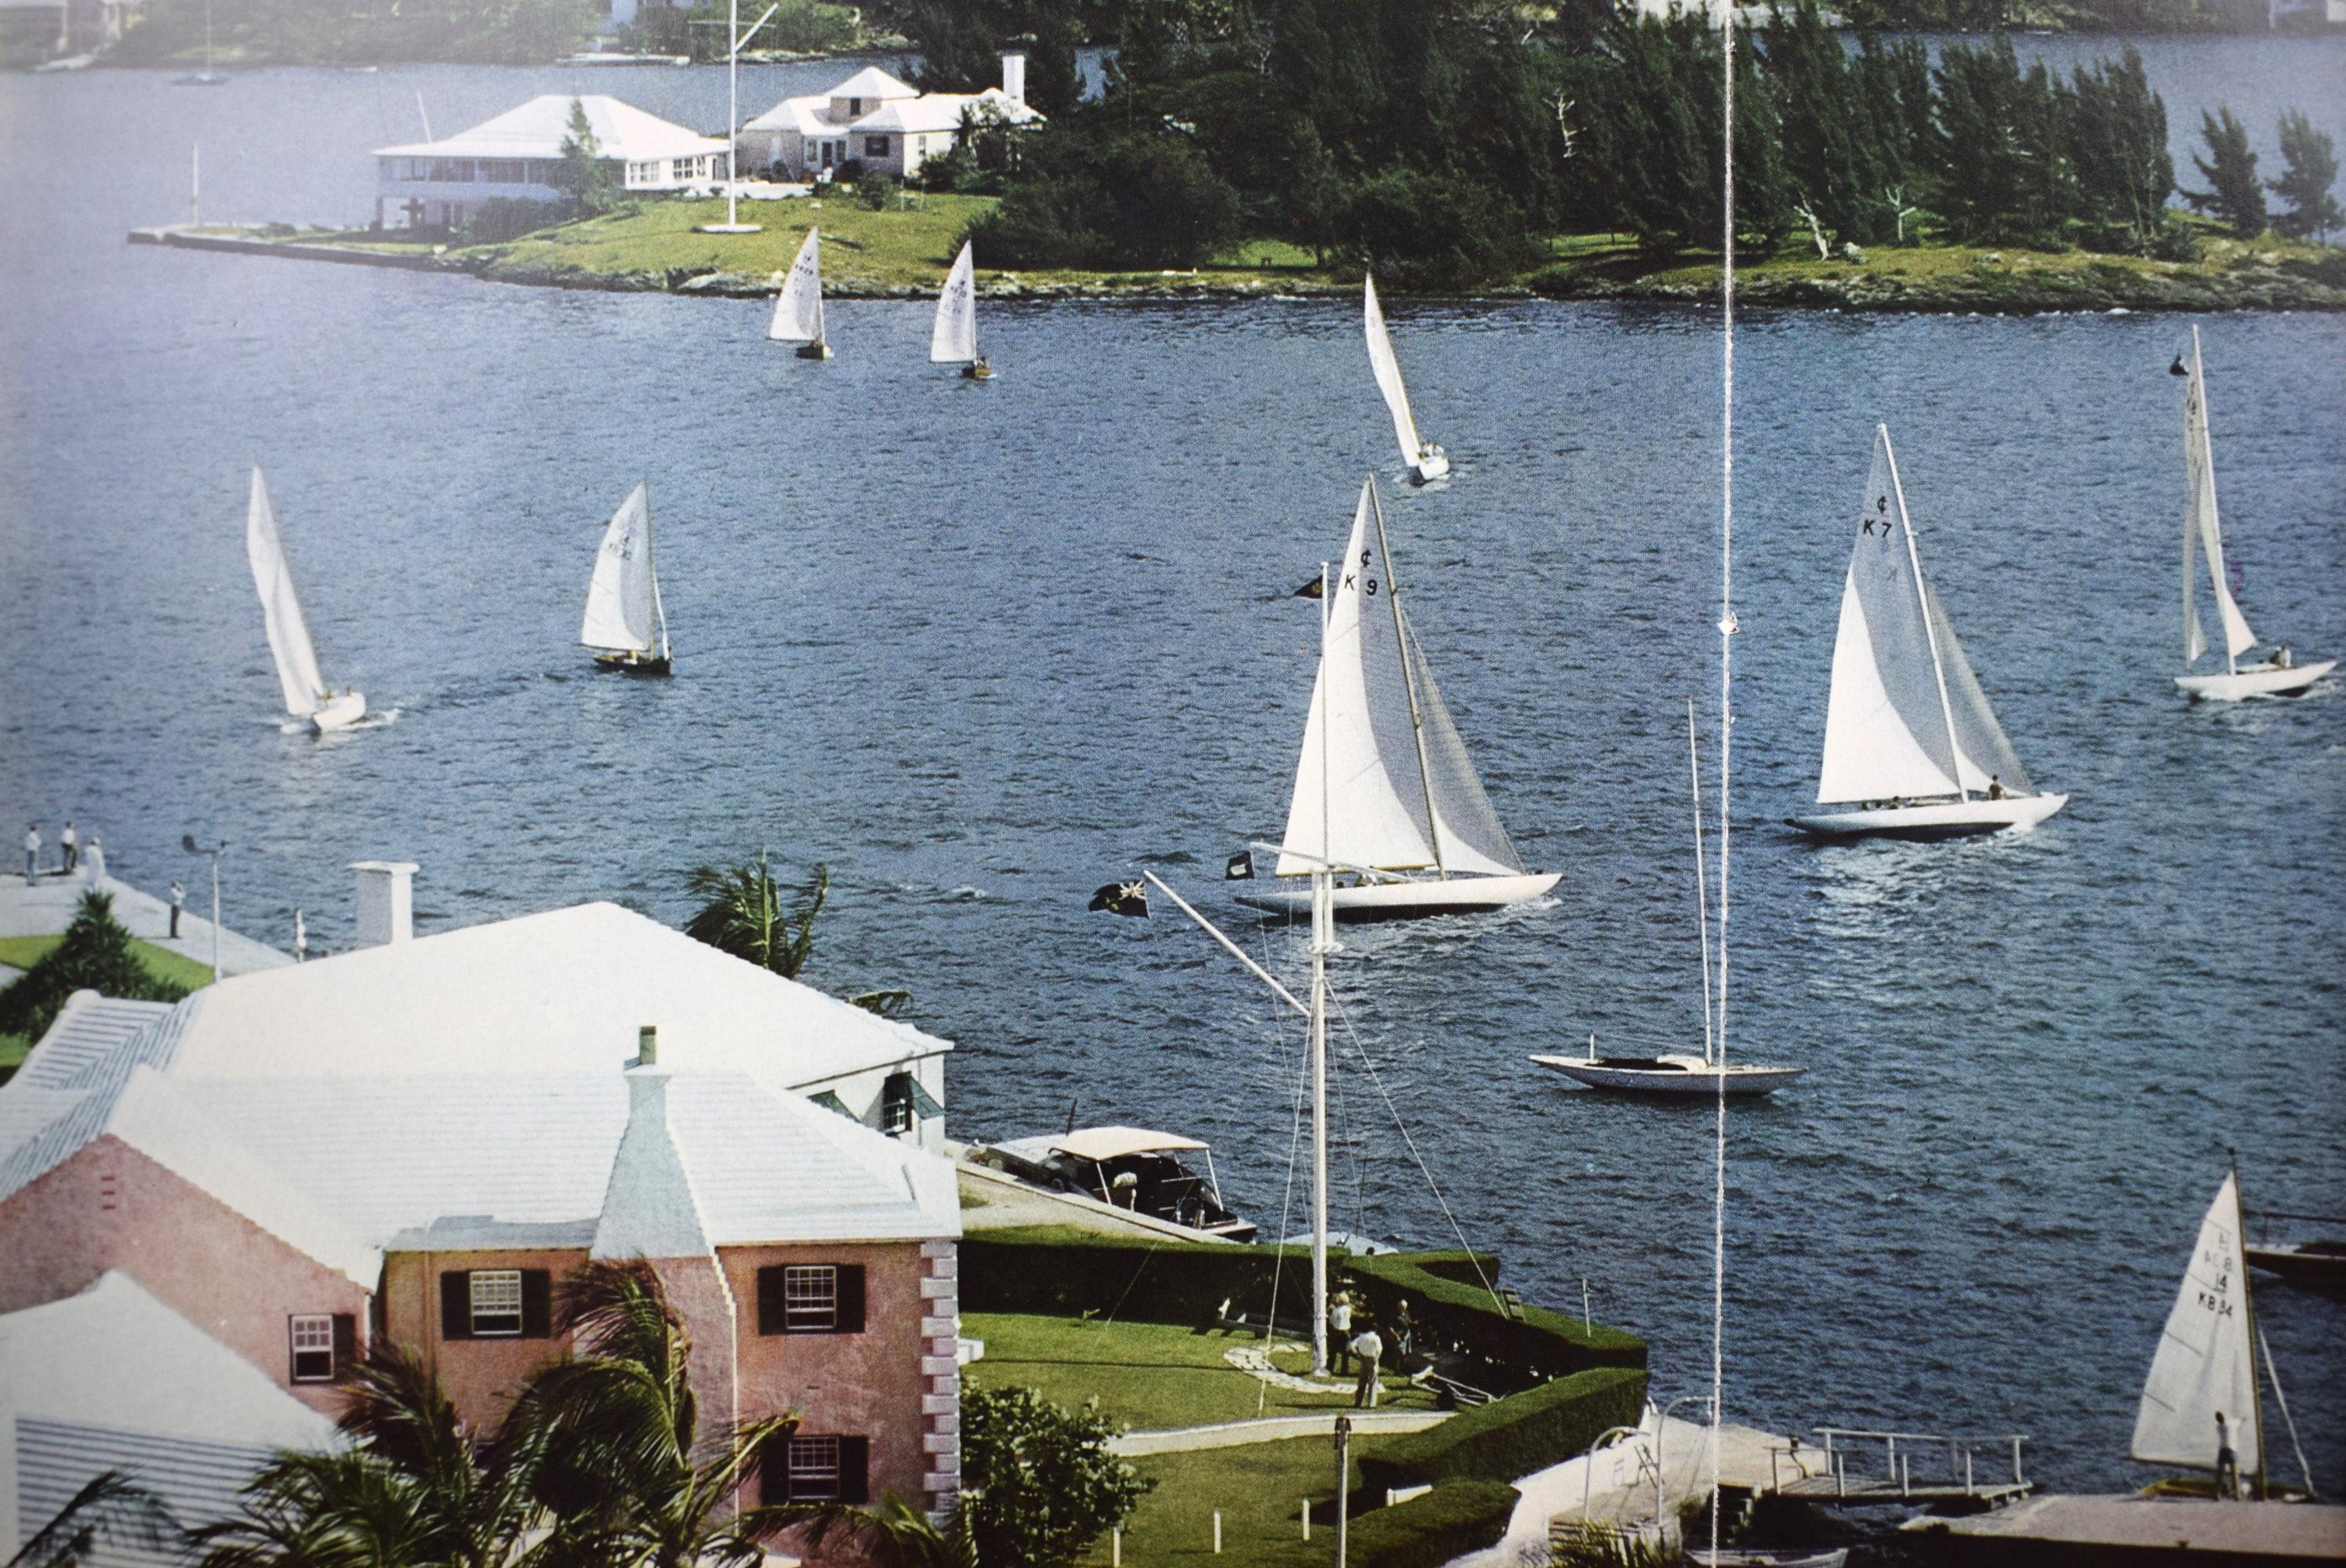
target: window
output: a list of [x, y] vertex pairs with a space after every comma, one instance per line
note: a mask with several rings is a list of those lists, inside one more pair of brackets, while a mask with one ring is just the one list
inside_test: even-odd
[[890, 145], [889, 138], [885, 136], [870, 136], [865, 138], [865, 157], [874, 158], [884, 158], [889, 156]]
[[332, 1381], [337, 1370], [338, 1318], [329, 1314], [302, 1314], [290, 1318], [291, 1380], [297, 1383]]
[[550, 1274], [546, 1269], [503, 1269], [446, 1270], [441, 1276], [442, 1338], [450, 1340], [491, 1338], [544, 1339], [551, 1337]]
[[757, 1271], [759, 1332], [762, 1335], [805, 1333], [841, 1334], [863, 1332], [865, 1326], [865, 1268], [860, 1264], [790, 1264], [764, 1267]]
[[521, 183], [526, 178], [526, 161], [519, 159], [495, 159], [481, 161], [481, 178], [484, 181], [497, 183]]
[[942, 1117], [944, 1109], [919, 1084], [912, 1073], [905, 1071], [891, 1074], [884, 1083], [882, 1099], [882, 1130], [892, 1135], [902, 1135], [913, 1131], [919, 1117]]
[[796, 1435], [781, 1441], [783, 1451], [778, 1454], [770, 1449], [760, 1468], [761, 1502], [768, 1506], [791, 1502], [837, 1502], [858, 1505], [868, 1501], [868, 1439], [860, 1436]]
[[798, 1437], [788, 1440], [788, 1485], [791, 1500], [837, 1500], [839, 1496], [840, 1442], [836, 1436]]
[[522, 1329], [522, 1302], [521, 1276], [519, 1270], [479, 1270], [469, 1275], [470, 1327], [474, 1337], [519, 1336]]

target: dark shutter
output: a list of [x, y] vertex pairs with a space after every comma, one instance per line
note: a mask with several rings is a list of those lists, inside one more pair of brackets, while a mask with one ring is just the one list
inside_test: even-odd
[[544, 1339], [551, 1337], [550, 1271], [539, 1269], [523, 1269], [521, 1275], [522, 1319], [522, 1337], [525, 1339]]
[[863, 1437], [843, 1437], [839, 1438], [839, 1500], [845, 1503], [862, 1504], [868, 1502], [868, 1439]]
[[865, 1327], [865, 1270], [863, 1265], [836, 1265], [836, 1314], [834, 1333], [862, 1333]]
[[758, 1332], [761, 1337], [786, 1333], [786, 1320], [783, 1267], [760, 1267], [757, 1271], [757, 1298]]
[[351, 1314], [335, 1314], [332, 1318], [332, 1344], [333, 1375], [338, 1380], [348, 1372], [356, 1361], [356, 1318]]
[[770, 1440], [760, 1449], [758, 1461], [760, 1506], [772, 1507], [789, 1502], [788, 1459], [789, 1436], [783, 1435]]
[[444, 1340], [469, 1339], [473, 1337], [471, 1325], [469, 1272], [461, 1270], [448, 1270], [441, 1274], [441, 1298], [442, 1337]]

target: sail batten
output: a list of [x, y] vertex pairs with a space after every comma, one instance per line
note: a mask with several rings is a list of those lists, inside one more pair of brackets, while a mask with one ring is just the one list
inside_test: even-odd
[[2247, 1277], [2237, 1176], [2228, 1173], [2199, 1227], [2189, 1261], [2146, 1380], [2129, 1452], [2137, 1461], [2206, 1471], [2218, 1469], [2219, 1411], [2241, 1475], [2254, 1473], [2261, 1465], [2261, 1423], [2255, 1379]]
[[810, 229], [778, 294], [768, 336], [772, 341], [822, 342], [823, 326], [819, 230]]
[[602, 649], [651, 652], [659, 620], [651, 551], [648, 485], [641, 483], [632, 490], [607, 523], [598, 547], [579, 637], [581, 645]]
[[1373, 373], [1394, 425], [1396, 438], [1405, 463], [1416, 463], [1423, 455], [1424, 449], [1416, 427], [1372, 277], [1364, 279], [1364, 330]]
[[309, 718], [322, 703], [330, 692], [320, 667], [313, 643], [298, 596], [262, 470], [256, 464], [251, 472], [247, 533], [248, 556], [263, 611], [264, 626], [289, 716]]
[[972, 363], [977, 360], [974, 307], [974, 256], [972, 243], [964, 243], [941, 289], [933, 324], [930, 358], [935, 363]]
[[2258, 641], [2229, 589], [2213, 475], [2212, 442], [2198, 334], [2195, 326], [2186, 391], [2186, 457], [2188, 494], [2184, 534], [2182, 582], [2187, 666], [2198, 660], [2209, 647], [2198, 616], [2196, 556], [2204, 551], [2213, 596], [2224, 630], [2228, 657], [2236, 658]]

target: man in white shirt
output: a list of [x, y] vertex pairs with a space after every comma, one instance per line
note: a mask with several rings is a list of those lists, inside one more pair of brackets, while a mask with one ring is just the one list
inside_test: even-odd
[[1359, 1361], [1359, 1371], [1354, 1401], [1355, 1408], [1375, 1409], [1377, 1403], [1379, 1390], [1379, 1364], [1383, 1349], [1382, 1340], [1372, 1327], [1367, 1327], [1352, 1339], [1350, 1349]]
[[1340, 1291], [1331, 1298], [1329, 1308], [1331, 1352], [1331, 1371], [1341, 1376], [1349, 1369], [1353, 1308], [1349, 1292]]
[[38, 856], [43, 841], [36, 826], [29, 823], [25, 837], [26, 864], [26, 885], [29, 888], [36, 884]]

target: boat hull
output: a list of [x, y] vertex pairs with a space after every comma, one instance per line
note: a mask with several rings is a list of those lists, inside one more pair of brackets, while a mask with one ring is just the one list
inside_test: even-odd
[[1763, 1095], [1805, 1074], [1806, 1068], [1753, 1064], [1716, 1067], [1691, 1057], [1631, 1058], [1595, 1058], [1535, 1054], [1529, 1059], [1595, 1089], [1654, 1095], [1717, 1097], [1722, 1091], [1729, 1097]]
[[2346, 1286], [2346, 1245], [2316, 1242], [2280, 1245], [2248, 1243], [2243, 1249], [2249, 1266], [2295, 1283], [2334, 1289]]
[[1984, 797], [1921, 805], [1831, 810], [1788, 819], [1790, 824], [1821, 838], [1884, 837], [1930, 840], [2032, 828], [2059, 811], [2070, 798], [2065, 794], [2043, 794], [1991, 799]]
[[1451, 471], [1451, 464], [1446, 453], [1435, 449], [1409, 463], [1409, 472], [1412, 482], [1417, 484], [1423, 484], [1448, 475]]
[[354, 690], [330, 695], [327, 700], [307, 717], [313, 732], [321, 735], [350, 728], [366, 716], [367, 707], [363, 694]]
[[2195, 700], [2234, 701], [2262, 696], [2299, 695], [2336, 667], [2337, 659], [2280, 667], [2268, 664], [2221, 673], [2174, 677], [2177, 687]]
[[825, 342], [812, 341], [801, 345], [795, 350], [796, 357], [806, 360], [827, 361], [833, 357], [831, 348]]
[[598, 670], [614, 671], [633, 676], [665, 677], [671, 674], [671, 660], [666, 656], [646, 655], [630, 652], [613, 652], [597, 655], [594, 660]]
[[[1331, 891], [1335, 918], [1349, 923], [1451, 914], [1487, 912], [1518, 904], [1546, 893], [1560, 881], [1561, 873], [1527, 873], [1510, 876], [1480, 876], [1339, 886]], [[1236, 895], [1240, 902], [1255, 909], [1292, 917], [1309, 916], [1311, 896], [1307, 883], [1291, 889], [1273, 886]]]

